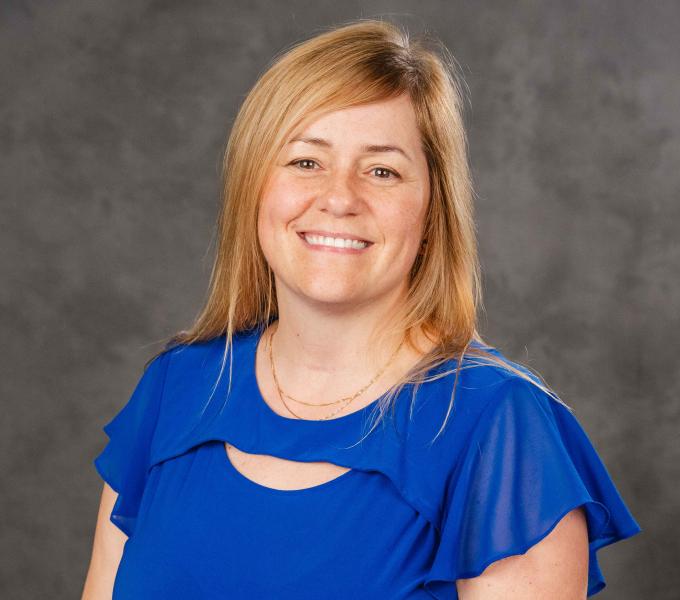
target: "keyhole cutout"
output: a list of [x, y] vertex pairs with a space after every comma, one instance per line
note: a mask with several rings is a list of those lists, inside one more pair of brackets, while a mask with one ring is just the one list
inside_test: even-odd
[[312, 488], [322, 485], [340, 477], [349, 472], [350, 468], [323, 461], [315, 462], [294, 461], [264, 454], [255, 454], [247, 453], [235, 447], [228, 442], [224, 442], [225, 456], [235, 470], [244, 477], [262, 486], [278, 490], [298, 490]]

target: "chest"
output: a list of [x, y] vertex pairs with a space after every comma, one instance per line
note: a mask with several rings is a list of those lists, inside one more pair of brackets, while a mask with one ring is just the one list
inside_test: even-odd
[[349, 468], [327, 462], [309, 462], [295, 461], [264, 454], [255, 454], [247, 453], [224, 441], [226, 457], [234, 468], [244, 477], [262, 486], [282, 490], [295, 490], [314, 487], [328, 482], [348, 472]]
[[438, 539], [430, 524], [407, 504], [390, 481], [380, 473], [322, 464], [298, 462], [242, 452], [226, 441], [214, 440], [155, 466], [147, 483], [136, 534], [127, 541], [114, 590], [113, 600], [126, 600], [140, 597], [165, 600], [228, 597], [234, 600], [275, 597], [284, 600], [341, 599], [352, 598], [359, 600], [382, 597], [404, 600], [432, 598], [422, 587]]

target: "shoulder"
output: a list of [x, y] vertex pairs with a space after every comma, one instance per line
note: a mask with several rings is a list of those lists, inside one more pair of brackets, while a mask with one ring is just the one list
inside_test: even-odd
[[185, 369], [193, 367], [203, 362], [221, 348], [226, 346], [225, 336], [219, 336], [214, 338], [190, 343], [177, 343], [166, 347], [161, 354], [169, 363], [173, 369]]
[[166, 348], [163, 353], [168, 364], [168, 375], [173, 378], [184, 378], [192, 376], [206, 376], [210, 377], [221, 371], [226, 360], [227, 369], [231, 357], [235, 362], [242, 356], [245, 344], [253, 339], [254, 330], [246, 330], [235, 332], [228, 348], [226, 335], [222, 335], [209, 339], [188, 343], [176, 344]]
[[519, 408], [547, 411], [553, 409], [555, 404], [568, 408], [562, 402], [538, 376], [523, 365], [510, 359], [496, 348], [475, 343], [473, 347], [484, 352], [466, 353], [462, 360], [451, 358], [433, 370], [428, 376], [430, 380], [419, 387], [419, 403], [423, 404], [425, 419], [434, 420], [448, 416], [446, 429], [452, 429], [457, 438], [473, 429], [494, 414]]
[[234, 333], [228, 348], [226, 336], [222, 335], [210, 339], [184, 344], [177, 344], [165, 349], [155, 362], [165, 362], [164, 388], [162, 403], [162, 420], [165, 426], [171, 429], [181, 427], [181, 424], [199, 419], [213, 398], [223, 398], [231, 381], [242, 380], [243, 360], [247, 360], [254, 334], [251, 329]]
[[501, 362], [485, 360], [484, 355], [465, 355], [462, 360], [450, 359], [427, 374], [433, 378], [420, 384], [411, 410], [410, 397], [405, 398], [401, 410], [397, 411], [398, 431], [405, 431], [406, 435], [395, 437], [395, 454], [414, 470], [406, 475], [414, 497], [422, 498], [431, 505], [435, 523], [439, 523], [446, 506], [459, 503], [462, 508], [481, 490], [477, 483], [501, 481], [497, 475], [516, 457], [527, 474], [534, 467], [524, 459], [536, 455], [533, 451], [551, 447], [555, 439], [555, 430], [550, 412], [550, 399], [520, 367], [520, 374], [507, 367], [500, 352]]

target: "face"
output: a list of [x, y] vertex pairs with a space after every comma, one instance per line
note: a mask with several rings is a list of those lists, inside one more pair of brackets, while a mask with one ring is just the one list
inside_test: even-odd
[[261, 199], [258, 216], [258, 236], [264, 254], [274, 274], [279, 301], [286, 293], [316, 304], [344, 309], [380, 300], [395, 300], [406, 292], [409, 272], [419, 250], [430, 193], [428, 168], [410, 98], [404, 95], [397, 98], [328, 113], [301, 126], [282, 149], [272, 168]]

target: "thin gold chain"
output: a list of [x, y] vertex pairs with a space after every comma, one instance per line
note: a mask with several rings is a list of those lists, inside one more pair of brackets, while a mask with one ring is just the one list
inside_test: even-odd
[[284, 396], [297, 402], [310, 406], [326, 406], [343, 402], [345, 403], [329, 415], [321, 418], [321, 420], [327, 420], [342, 410], [376, 381], [393, 361], [404, 343], [403, 339], [388, 361], [383, 367], [371, 380], [371, 381], [354, 394], [329, 403], [310, 403], [298, 400], [283, 392], [276, 374], [273, 358], [273, 339], [275, 334], [278, 329], [278, 324], [276, 328], [270, 336], [269, 341], [269, 358], [273, 376], [280, 397], [282, 402], [288, 411], [298, 418], [303, 418], [292, 410], [285, 401]]

